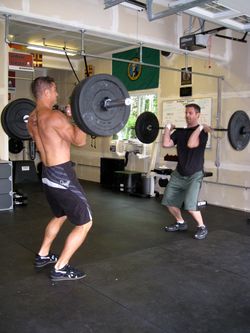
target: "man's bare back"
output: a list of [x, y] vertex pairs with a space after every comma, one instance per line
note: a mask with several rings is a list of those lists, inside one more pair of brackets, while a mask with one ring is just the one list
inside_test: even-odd
[[41, 159], [45, 166], [52, 166], [64, 163], [70, 160], [70, 145], [73, 144], [77, 146], [83, 146], [86, 142], [86, 134], [73, 124], [67, 116], [60, 111], [52, 109], [56, 101], [57, 93], [55, 85], [52, 85], [52, 87], [44, 90], [41, 98], [37, 99], [37, 105], [35, 110], [30, 114], [28, 124], [28, 130], [31, 136], [36, 143], [37, 149], [39, 151]]

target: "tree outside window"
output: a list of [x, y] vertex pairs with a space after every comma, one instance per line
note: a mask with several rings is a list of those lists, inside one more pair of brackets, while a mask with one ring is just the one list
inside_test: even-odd
[[156, 114], [158, 105], [157, 100], [157, 95], [155, 94], [142, 94], [138, 95], [130, 95], [132, 101], [131, 105], [131, 109], [130, 116], [127, 123], [123, 129], [112, 138], [114, 139], [125, 140], [132, 139], [136, 139], [135, 128], [134, 130], [136, 120], [140, 114], [147, 111], [152, 112]]

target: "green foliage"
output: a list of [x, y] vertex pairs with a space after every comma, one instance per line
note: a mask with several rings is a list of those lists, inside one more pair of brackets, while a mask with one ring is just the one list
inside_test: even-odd
[[127, 139], [132, 139], [136, 138], [135, 130], [135, 126], [136, 120], [141, 113], [147, 111], [156, 113], [157, 111], [157, 97], [156, 93], [151, 95], [139, 95], [131, 96], [132, 101], [131, 108], [130, 116], [126, 125], [119, 133], [118, 135], [120, 139], [129, 140]]

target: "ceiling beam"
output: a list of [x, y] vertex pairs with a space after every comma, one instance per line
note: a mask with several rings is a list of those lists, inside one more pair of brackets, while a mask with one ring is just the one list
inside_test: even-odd
[[147, 13], [149, 21], [151, 21], [182, 12], [189, 9], [193, 7], [199, 6], [207, 3], [211, 3], [213, 1], [211, 0], [177, 0], [168, 4], [168, 9], [157, 13], [153, 13], [153, 9], [152, 8], [154, 0], [147, 0]]
[[119, 4], [125, 0], [104, 0], [104, 5], [105, 5], [104, 9], [107, 9], [111, 7]]

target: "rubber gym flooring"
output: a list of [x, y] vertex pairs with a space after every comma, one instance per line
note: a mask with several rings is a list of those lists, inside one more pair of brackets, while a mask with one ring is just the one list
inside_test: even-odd
[[[39, 183], [21, 185], [21, 189], [28, 194], [28, 206], [17, 207], [12, 211], [1, 211], [0, 216], [1, 270], [0, 279], [0, 333], [55, 333], [59, 332], [130, 333], [199, 333], [250, 333], [250, 226], [247, 222], [248, 216], [245, 212], [208, 205], [202, 212], [209, 230], [208, 239], [200, 241], [194, 240], [195, 224], [189, 215], [185, 216], [189, 224], [189, 231], [181, 233], [166, 233], [162, 228], [173, 221], [165, 208], [160, 203], [160, 198], [140, 198], [106, 189], [95, 183], [81, 181], [93, 210], [94, 224], [85, 243], [71, 260], [71, 264], [87, 273], [87, 277], [77, 281], [67, 281], [52, 283], [49, 278], [49, 267], [37, 273], [33, 266], [34, 256], [40, 245], [44, 229], [51, 215], [50, 211]], [[59, 254], [71, 226], [67, 221], [54, 245], [53, 250]]]

